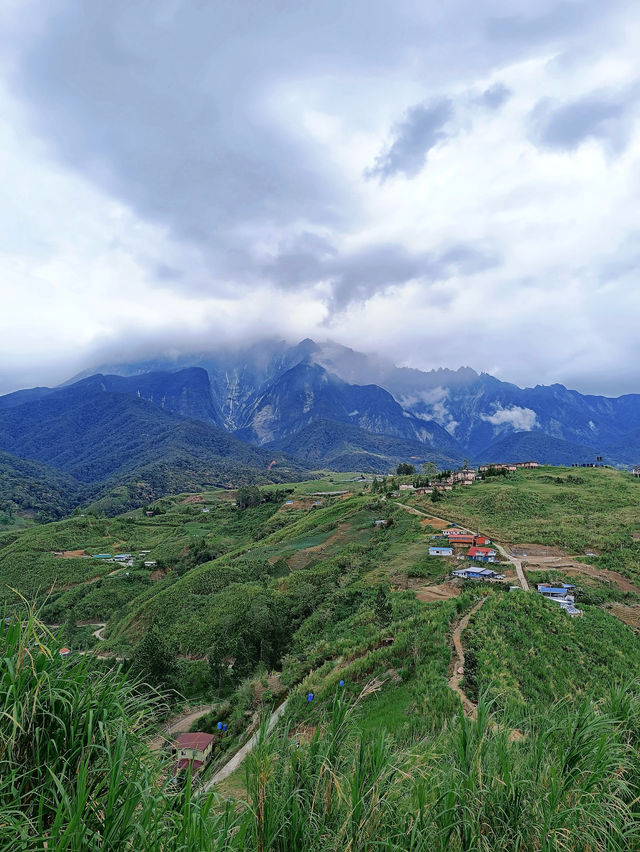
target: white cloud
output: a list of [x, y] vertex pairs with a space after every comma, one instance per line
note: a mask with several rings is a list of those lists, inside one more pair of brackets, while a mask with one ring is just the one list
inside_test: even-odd
[[481, 415], [480, 419], [499, 427], [510, 427], [517, 431], [531, 431], [537, 424], [537, 417], [535, 412], [531, 409], [514, 405], [504, 408], [498, 404], [494, 413], [490, 415]]
[[[258, 8], [180, 3], [100, 4], [94, 19], [78, 1], [10, 0], [0, 12], [0, 290], [0, 392], [20, 383], [49, 381], [87, 365], [96, 349], [170, 347], [272, 335], [326, 337], [416, 368], [469, 365], [521, 384], [561, 382], [594, 392], [638, 391], [637, 378], [626, 366], [640, 360], [637, 236], [640, 145], [640, 121], [633, 103], [625, 113], [625, 147], [612, 157], [595, 134], [574, 149], [538, 148], [530, 140], [531, 113], [539, 103], [576, 104], [595, 90], [631, 92], [639, 75], [636, 38], [640, 7], [621, 2], [568, 4], [533, 0], [521, 17], [508, 0], [457, 3], [303, 4], [294, 10], [266, 2]], [[392, 130], [414, 107], [444, 98], [468, 105], [458, 112], [456, 127], [409, 170], [396, 169], [381, 185], [362, 173], [389, 144]], [[282, 245], [298, 245], [301, 235], [312, 235], [330, 261], [314, 264], [314, 248], [293, 258], [293, 285], [268, 272]], [[498, 85], [511, 93], [498, 109], [474, 109], [469, 94], [496, 91]], [[526, 428], [528, 414], [495, 411], [495, 424]], [[445, 398], [432, 398], [433, 416], [453, 430]], [[347, 294], [336, 300], [336, 280]], [[458, 263], [445, 262], [456, 246]]]

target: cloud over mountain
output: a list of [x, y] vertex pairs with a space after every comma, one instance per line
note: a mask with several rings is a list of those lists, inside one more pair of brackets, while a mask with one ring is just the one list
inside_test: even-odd
[[142, 341], [165, 348], [278, 334], [294, 339], [307, 334], [331, 337], [420, 367], [467, 364], [521, 383], [564, 381], [584, 388], [615, 393], [636, 388], [622, 368], [640, 355], [634, 317], [640, 308], [634, 233], [637, 229], [637, 47], [633, 34], [640, 21], [640, 9], [625, 0], [605, 4], [536, 0], [519, 9], [507, 0], [436, 2], [286, 4], [143, 0], [139, 3], [9, 0], [0, 13], [0, 134], [5, 212], [1, 219], [0, 278], [5, 286], [0, 354], [5, 391], [18, 383], [47, 381], [87, 362], [95, 351]]

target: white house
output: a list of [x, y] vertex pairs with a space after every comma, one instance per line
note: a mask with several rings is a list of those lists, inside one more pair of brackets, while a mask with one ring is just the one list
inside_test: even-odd
[[434, 556], [445, 556], [449, 557], [453, 555], [453, 548], [445, 546], [429, 546], [429, 555]]

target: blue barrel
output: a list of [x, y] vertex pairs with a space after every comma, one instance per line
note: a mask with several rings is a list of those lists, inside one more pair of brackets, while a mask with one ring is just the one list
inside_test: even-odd
[[217, 725], [217, 729], [218, 731], [222, 730], [222, 722], [218, 722]]
[[309, 692], [307, 696], [307, 700], [308, 702], [312, 702], [314, 698], [314, 694], [311, 692]]

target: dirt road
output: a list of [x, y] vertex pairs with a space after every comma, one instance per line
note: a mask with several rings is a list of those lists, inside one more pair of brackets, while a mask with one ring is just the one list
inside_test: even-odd
[[[227, 763], [223, 765], [203, 787], [202, 792], [208, 792], [217, 784], [223, 781], [237, 769], [241, 764], [246, 756], [252, 751], [259, 739], [260, 732], [256, 731], [251, 737], [231, 758]], [[279, 719], [283, 714], [289, 701], [286, 699], [271, 715], [268, 725], [267, 731], [270, 733]]]
[[204, 705], [194, 710], [190, 710], [171, 719], [168, 723], [163, 726], [163, 731], [159, 734], [151, 741], [150, 746], [152, 751], [160, 750], [167, 740], [171, 738], [171, 735], [178, 733], [188, 732], [193, 722], [210, 712], [217, 705]]
[[105, 641], [104, 632], [107, 623], [100, 623], [96, 626], [99, 627], [91, 634], [100, 641]]
[[[494, 541], [493, 543], [498, 552], [514, 566], [518, 579], [522, 587], [526, 591], [530, 590], [522, 566], [522, 560], [509, 554], [503, 546]], [[448, 524], [452, 522], [438, 516], [426, 513], [418, 509], [411, 507], [399, 502], [394, 503], [410, 513], [419, 516], [429, 518], [434, 518], [437, 520], [442, 521]], [[458, 524], [457, 525], [458, 528], [466, 532], [472, 533], [475, 532]]]
[[459, 695], [465, 715], [471, 718], [476, 718], [477, 712], [477, 707], [466, 695], [460, 686], [464, 674], [465, 656], [461, 638], [462, 633], [466, 628], [472, 615], [480, 609], [487, 599], [483, 598], [463, 617], [455, 628], [452, 635], [452, 639], [457, 658], [454, 662], [454, 666], [453, 673], [449, 680], [449, 687]]
[[529, 585], [524, 573], [522, 566], [522, 560], [508, 553], [503, 546], [494, 541], [493, 544], [501, 555], [514, 565], [518, 579], [522, 587], [525, 591], [529, 591]]

